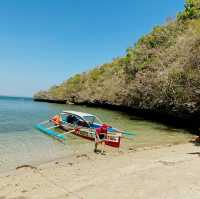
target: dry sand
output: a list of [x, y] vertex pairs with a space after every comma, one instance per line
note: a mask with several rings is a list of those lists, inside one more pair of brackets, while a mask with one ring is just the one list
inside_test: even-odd
[[110, 153], [104, 156], [95, 154], [77, 154], [72, 158], [59, 160], [35, 167], [24, 166], [8, 173], [0, 174], [0, 199], [61, 199], [65, 198], [80, 199], [155, 199], [200, 199], [200, 147], [191, 143], [148, 150], [132, 151], [125, 153]]

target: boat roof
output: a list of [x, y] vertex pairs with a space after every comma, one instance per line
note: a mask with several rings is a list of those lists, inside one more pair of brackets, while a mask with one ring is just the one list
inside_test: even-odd
[[70, 114], [79, 116], [83, 118], [84, 117], [97, 117], [93, 115], [88, 113], [81, 112], [75, 111], [65, 110], [61, 112], [65, 114]]

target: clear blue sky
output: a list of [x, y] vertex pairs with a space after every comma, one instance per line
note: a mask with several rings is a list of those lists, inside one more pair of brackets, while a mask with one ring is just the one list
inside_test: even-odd
[[126, 48], [131, 46], [143, 35], [151, 31], [153, 26], [165, 23], [167, 17], [174, 17], [178, 11], [182, 11], [184, 4], [184, 0], [101, 0], [0, 0], [0, 95], [30, 96], [35, 92], [41, 89], [46, 89], [50, 86], [60, 83], [74, 74], [88, 70], [96, 65], [111, 61], [115, 57], [124, 55]]

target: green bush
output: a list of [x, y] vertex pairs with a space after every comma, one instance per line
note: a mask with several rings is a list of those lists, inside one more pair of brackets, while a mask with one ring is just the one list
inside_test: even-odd
[[195, 19], [200, 17], [200, 0], [186, 0], [185, 6], [185, 10], [183, 12], [179, 13], [177, 17], [178, 19], [179, 20], [183, 20], [181, 21], [189, 19]]

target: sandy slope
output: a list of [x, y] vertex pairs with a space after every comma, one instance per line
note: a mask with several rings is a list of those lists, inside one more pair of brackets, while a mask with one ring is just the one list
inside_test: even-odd
[[38, 168], [22, 168], [0, 176], [0, 199], [23, 199], [27, 198], [42, 199], [60, 199], [64, 198], [85, 199], [131, 199], [151, 199], [200, 199], [200, 146], [195, 146], [192, 144], [184, 144], [175, 146], [135, 152], [115, 154], [108, 154], [105, 156], [92, 154], [88, 155], [82, 154], [76, 156], [69, 160], [61, 160], [36, 167]]

